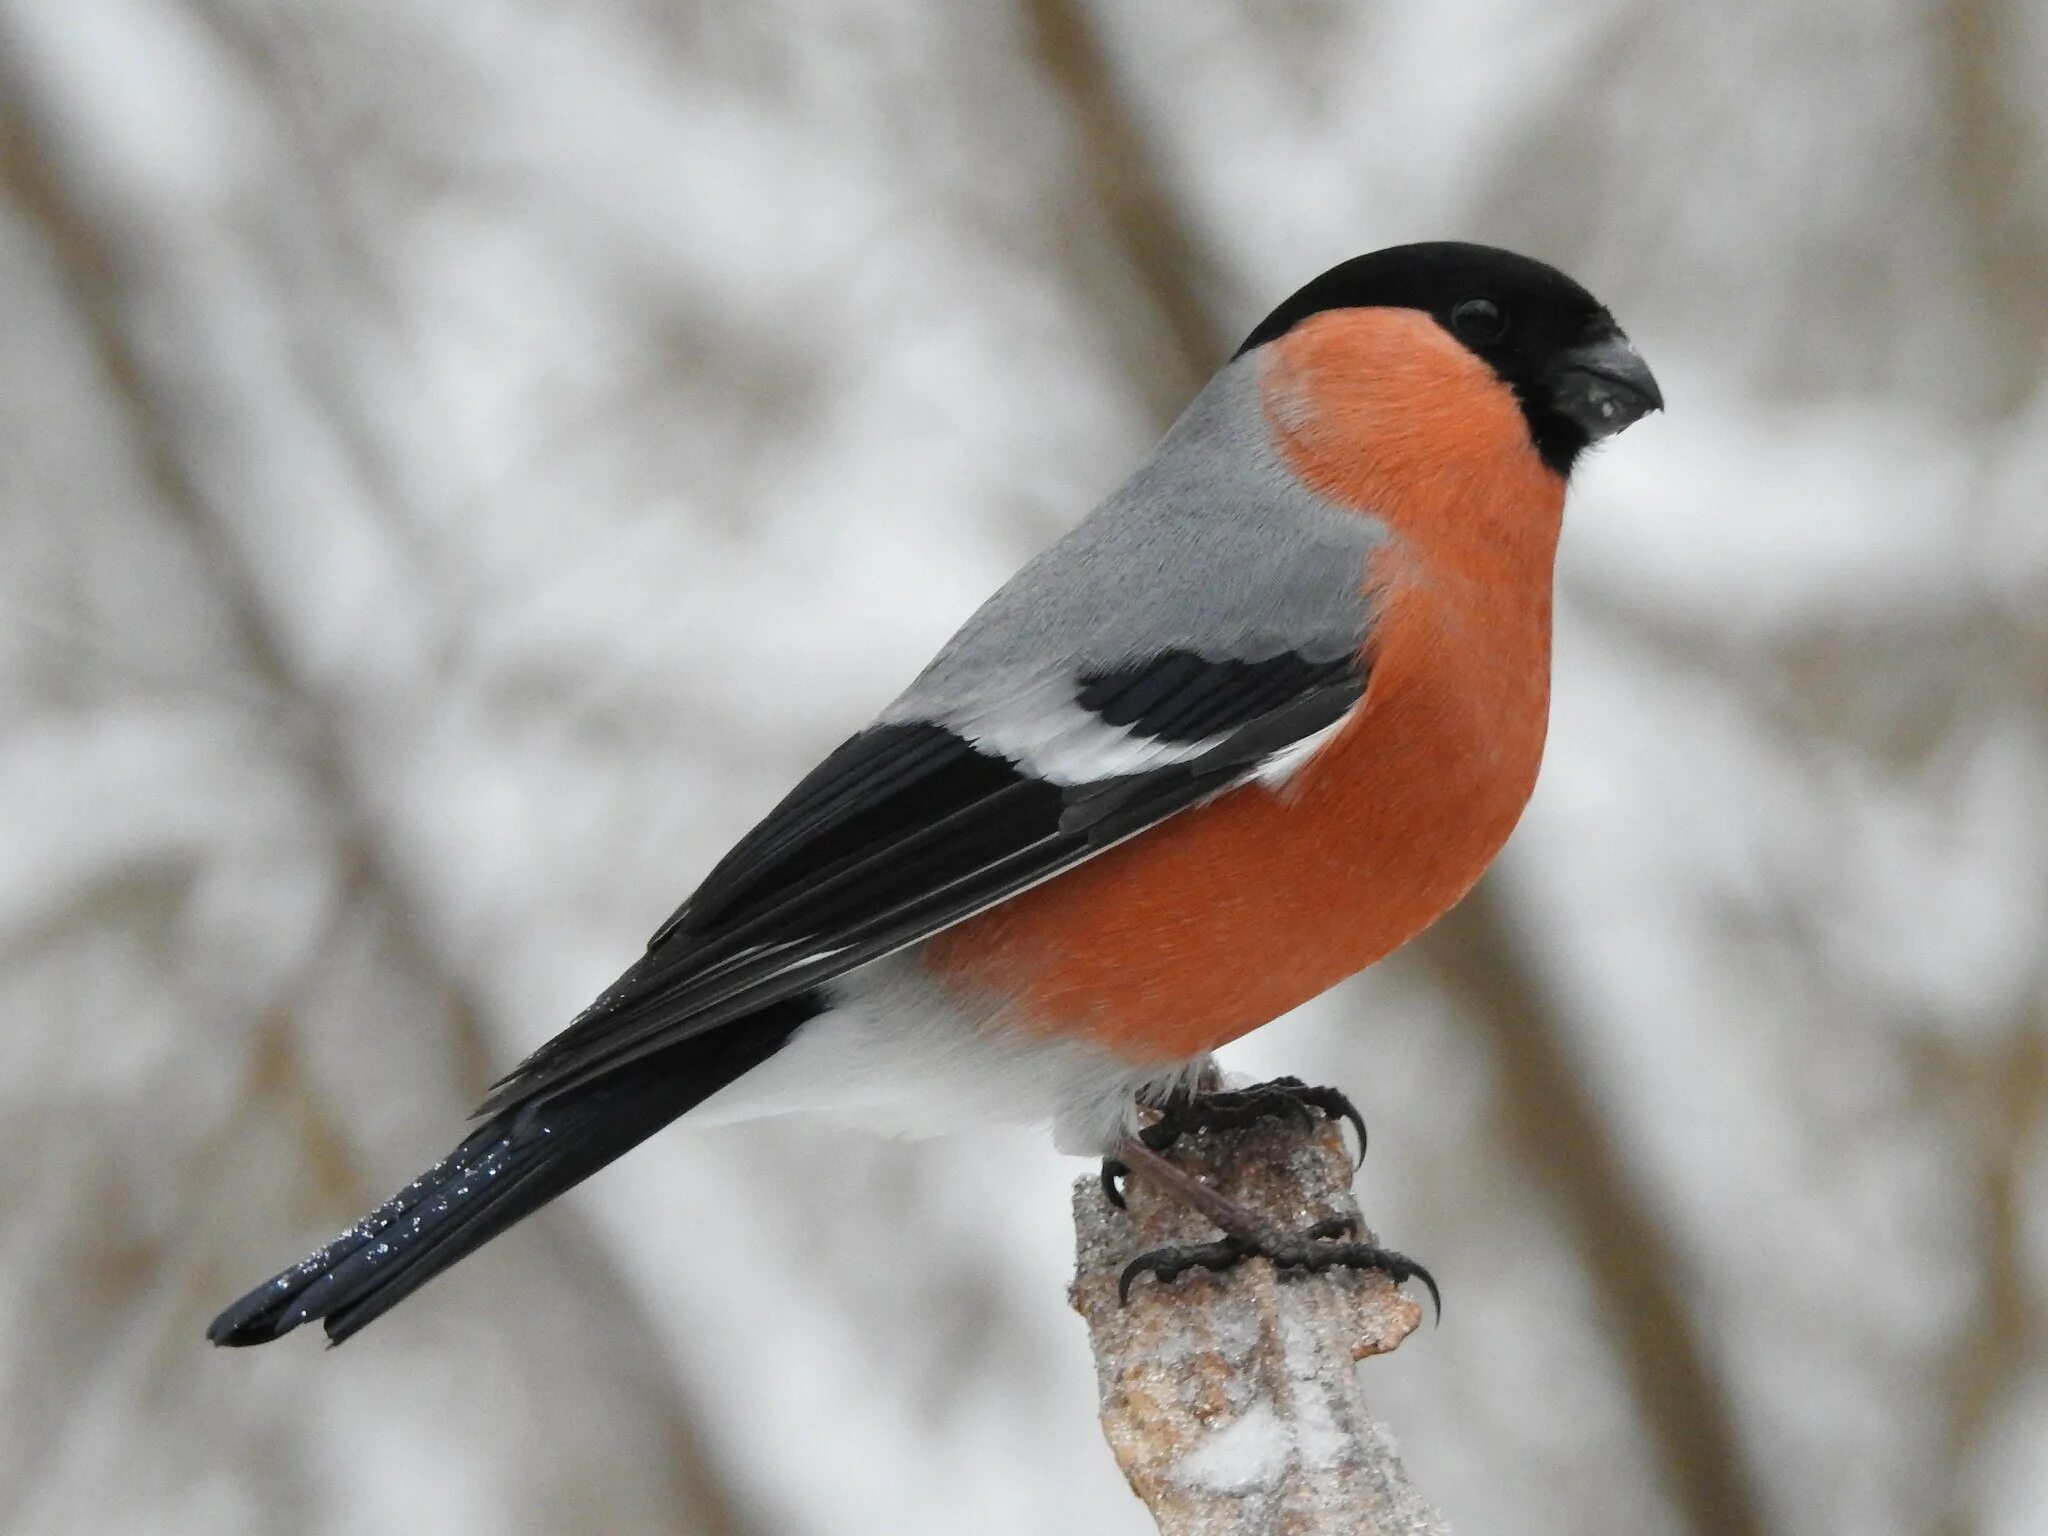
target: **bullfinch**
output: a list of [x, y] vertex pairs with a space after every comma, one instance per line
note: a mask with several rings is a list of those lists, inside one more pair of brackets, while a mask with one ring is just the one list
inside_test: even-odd
[[264, 1343], [316, 1318], [340, 1342], [477, 1247], [680, 1117], [700, 1124], [811, 1110], [884, 1132], [921, 1135], [1001, 1117], [1051, 1124], [1061, 1147], [1104, 1155], [1192, 1201], [1224, 1231], [1210, 1267], [1253, 1251], [1312, 1268], [1339, 1261], [1416, 1274], [1410, 1262], [1330, 1230], [1273, 1234], [1161, 1158], [1149, 1106], [1189, 1104], [1214, 1050], [1370, 965], [1423, 931], [1474, 884], [1506, 840], [1532, 791], [1546, 735], [1554, 558], [1569, 474], [1585, 449], [1663, 405], [1646, 363], [1601, 303], [1550, 265], [1478, 244], [1421, 243], [1359, 256], [1314, 278], [1261, 321], [1126, 484], [989, 598], [898, 698], [817, 766], [709, 872], [616, 983], [496, 1085], [456, 1150], [339, 1237], [225, 1309], [208, 1334], [221, 1345]]

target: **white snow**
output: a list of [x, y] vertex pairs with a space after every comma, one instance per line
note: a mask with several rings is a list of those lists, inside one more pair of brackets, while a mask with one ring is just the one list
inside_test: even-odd
[[1237, 1493], [1276, 1486], [1296, 1453], [1296, 1437], [1290, 1426], [1281, 1420], [1270, 1403], [1260, 1400], [1234, 1418], [1211, 1430], [1206, 1438], [1177, 1463], [1178, 1479], [1212, 1492]]

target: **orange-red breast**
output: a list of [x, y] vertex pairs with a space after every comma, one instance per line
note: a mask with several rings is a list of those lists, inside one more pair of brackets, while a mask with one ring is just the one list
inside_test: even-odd
[[1439, 242], [1380, 251], [1326, 271], [1263, 320], [1128, 483], [993, 596], [878, 720], [833, 753], [715, 868], [618, 982], [497, 1086], [462, 1146], [377, 1212], [222, 1313], [209, 1336], [228, 1345], [262, 1342], [316, 1317], [343, 1339], [487, 1239], [667, 1124], [818, 1109], [887, 1131], [920, 1132], [1000, 1116], [1051, 1121], [1069, 1148], [1108, 1151], [1130, 1125], [1137, 1096], [1182, 1079], [1214, 1049], [1379, 959], [1433, 922], [1475, 882], [1508, 836], [1534, 784], [1546, 730], [1552, 569], [1568, 474], [1583, 449], [1662, 405], [1654, 379], [1605, 308], [1545, 264], [1487, 247]]

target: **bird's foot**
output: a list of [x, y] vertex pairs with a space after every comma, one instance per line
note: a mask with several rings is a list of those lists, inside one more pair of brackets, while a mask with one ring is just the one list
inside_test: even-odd
[[1153, 1151], [1165, 1151], [1184, 1135], [1197, 1131], [1240, 1129], [1265, 1119], [1280, 1119], [1307, 1126], [1317, 1117], [1348, 1121], [1358, 1133], [1361, 1155], [1367, 1138], [1363, 1118], [1351, 1100], [1337, 1088], [1309, 1085], [1291, 1075], [1239, 1089], [1219, 1089], [1201, 1093], [1175, 1093], [1159, 1105], [1160, 1117], [1137, 1134]]
[[1128, 1263], [1119, 1277], [1119, 1300], [1127, 1301], [1136, 1278], [1146, 1274], [1168, 1284], [1192, 1268], [1223, 1272], [1252, 1257], [1265, 1257], [1279, 1270], [1299, 1269], [1315, 1273], [1338, 1267], [1374, 1270], [1388, 1275], [1396, 1285], [1415, 1278], [1429, 1290], [1437, 1316], [1441, 1316], [1441, 1293], [1429, 1270], [1406, 1255], [1359, 1239], [1361, 1229], [1355, 1217], [1331, 1216], [1295, 1233], [1276, 1228], [1265, 1216], [1240, 1204], [1198, 1175], [1163, 1156], [1136, 1134], [1120, 1145], [1114, 1161], [1152, 1184], [1161, 1194], [1210, 1220], [1223, 1234], [1212, 1242], [1165, 1247], [1145, 1252]]
[[[1177, 1091], [1156, 1106], [1159, 1118], [1136, 1132], [1139, 1142], [1156, 1152], [1167, 1150], [1183, 1136], [1199, 1131], [1240, 1129], [1273, 1118], [1307, 1126], [1317, 1118], [1346, 1121], [1357, 1131], [1359, 1163], [1363, 1161], [1368, 1138], [1363, 1117], [1347, 1095], [1333, 1087], [1311, 1085], [1289, 1076], [1239, 1089], [1213, 1089], [1197, 1092]], [[1101, 1185], [1110, 1202], [1121, 1210], [1124, 1204], [1120, 1182], [1129, 1170], [1123, 1162], [1111, 1156], [1102, 1162]]]
[[1352, 1218], [1335, 1217], [1275, 1240], [1253, 1242], [1229, 1234], [1211, 1243], [1160, 1248], [1140, 1255], [1126, 1266], [1119, 1277], [1119, 1299], [1127, 1304], [1132, 1285], [1140, 1276], [1149, 1274], [1162, 1284], [1171, 1283], [1190, 1269], [1199, 1268], [1213, 1272], [1224, 1272], [1251, 1257], [1265, 1257], [1279, 1270], [1300, 1269], [1314, 1274], [1339, 1267], [1385, 1273], [1397, 1286], [1411, 1279], [1419, 1280], [1431, 1295], [1434, 1312], [1441, 1318], [1441, 1295], [1436, 1281], [1425, 1267], [1403, 1254], [1369, 1243], [1354, 1241], [1358, 1226]]

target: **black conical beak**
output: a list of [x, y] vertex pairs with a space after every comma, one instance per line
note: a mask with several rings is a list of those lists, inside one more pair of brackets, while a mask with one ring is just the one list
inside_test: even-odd
[[1644, 416], [1665, 406], [1661, 392], [1644, 359], [1624, 333], [1611, 326], [1560, 353], [1546, 377], [1552, 407], [1579, 424], [1593, 442], [1617, 434]]

